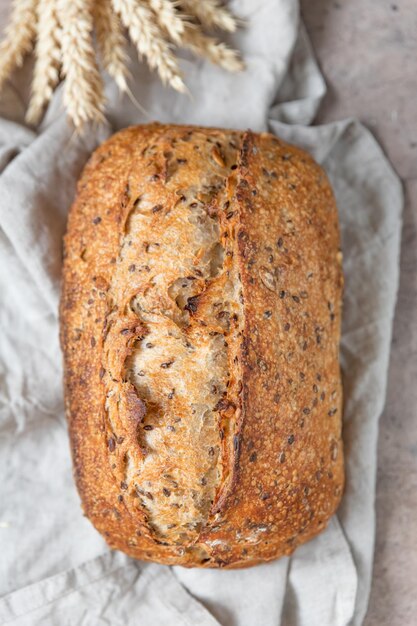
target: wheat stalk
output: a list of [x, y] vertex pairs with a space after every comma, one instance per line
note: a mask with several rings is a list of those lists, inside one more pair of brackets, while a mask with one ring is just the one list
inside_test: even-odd
[[126, 41], [121, 29], [120, 20], [113, 10], [111, 0], [96, 0], [94, 7], [94, 16], [97, 40], [98, 47], [104, 67], [116, 83], [121, 91], [124, 92], [128, 90], [127, 83], [128, 72], [127, 68], [128, 58], [126, 51]]
[[212, 37], [207, 36], [192, 25], [188, 25], [182, 39], [182, 45], [191, 50], [194, 54], [205, 57], [213, 63], [218, 65], [230, 72], [237, 72], [244, 69], [244, 64], [236, 51], [228, 47], [223, 43]]
[[222, 30], [230, 32], [235, 32], [237, 25], [236, 20], [228, 10], [224, 8], [219, 0], [181, 0], [181, 8], [199, 21], [204, 27], [209, 28], [216, 27]]
[[170, 0], [148, 0], [150, 7], [154, 13], [160, 27], [165, 30], [173, 42], [179, 44], [183, 33], [184, 33], [184, 15], [177, 11], [178, 2], [173, 2]]
[[36, 8], [37, 0], [14, 0], [12, 6], [12, 11], [10, 21], [6, 29], [4, 38], [0, 45], [0, 89], [15, 68], [22, 66], [24, 58], [32, 49], [35, 36], [36, 12]]
[[156, 69], [163, 83], [169, 85], [179, 92], [185, 92], [186, 88], [181, 75], [177, 62], [169, 44], [168, 44], [160, 27], [154, 22], [154, 14], [146, 3], [141, 0], [112, 0], [113, 6], [115, 10], [120, 16], [123, 24], [128, 30], [131, 39], [137, 49], [139, 56], [145, 56], [151, 69]]
[[49, 102], [52, 96], [54, 90], [59, 81], [60, 58], [59, 25], [57, 15], [57, 11], [56, 0], [39, 0], [37, 8], [37, 39], [35, 48], [36, 60], [32, 85], [32, 94], [28, 110], [26, 114], [26, 121], [32, 124], [36, 124], [39, 120], [45, 107]]
[[22, 65], [25, 56], [35, 46], [36, 59], [29, 107], [26, 116], [28, 122], [37, 124], [62, 75], [64, 79], [63, 99], [68, 115], [78, 130], [88, 121], [104, 122], [104, 88], [93, 43], [93, 34], [95, 29], [98, 51], [104, 67], [122, 92], [126, 92], [134, 99], [127, 83], [129, 73], [127, 68], [128, 56], [125, 50], [126, 41], [121, 27], [126, 28], [140, 58], [144, 57], [151, 68], [157, 71], [163, 83], [185, 93], [186, 89], [172, 46], [185, 47], [230, 71], [242, 70], [243, 65], [238, 53], [216, 39], [204, 33], [202, 29], [216, 27], [233, 33], [238, 23], [219, 0], [12, 0], [11, 18], [0, 46], [0, 88], [14, 69]]
[[69, 115], [78, 130], [88, 121], [100, 122], [104, 121], [104, 95], [103, 82], [99, 72], [92, 40], [93, 22], [92, 12], [94, 0], [59, 0], [60, 19], [62, 31], [62, 56], [63, 72], [65, 76], [63, 100]]

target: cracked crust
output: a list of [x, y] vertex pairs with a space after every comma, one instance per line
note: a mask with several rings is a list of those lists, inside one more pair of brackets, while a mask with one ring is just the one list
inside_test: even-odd
[[306, 153], [268, 134], [152, 124], [124, 129], [95, 150], [79, 181], [77, 197], [71, 209], [65, 241], [64, 282], [61, 303], [61, 342], [64, 355], [66, 404], [76, 482], [85, 513], [111, 546], [140, 559], [194, 567], [244, 567], [290, 554], [296, 547], [322, 530], [340, 502], [344, 481], [341, 433], [342, 395], [338, 354], [339, 349], [342, 278], [337, 213], [333, 195], [324, 173]]

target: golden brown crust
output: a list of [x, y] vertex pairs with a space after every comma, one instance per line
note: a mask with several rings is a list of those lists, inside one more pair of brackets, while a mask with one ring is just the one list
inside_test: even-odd
[[[66, 403], [76, 481], [86, 515], [112, 546], [140, 559], [199, 567], [245, 567], [286, 554], [322, 530], [339, 503], [343, 486], [343, 459], [341, 437], [341, 387], [338, 357], [342, 282], [337, 215], [333, 194], [323, 172], [306, 153], [266, 134], [152, 124], [129, 128], [114, 135], [93, 154], [80, 180], [76, 200], [71, 210], [65, 242], [64, 283], [61, 304], [61, 341], [64, 354]], [[157, 374], [145, 378], [152, 397], [145, 396], [133, 370], [148, 336], [162, 328], [160, 311], [164, 311], [163, 322], [181, 342], [186, 335], [197, 355], [212, 351], [216, 334], [225, 338], [227, 386], [208, 413], [212, 426], [194, 446], [192, 417], [176, 431], [168, 420], [171, 409], [157, 410], [166, 386], [182, 376], [169, 361], [161, 365], [160, 384]], [[189, 195], [196, 196], [225, 254], [220, 269], [205, 277], [194, 257], [193, 293], [180, 313], [166, 293], [181, 273], [176, 265], [188, 262], [185, 252], [172, 262], [176, 234], [179, 250], [189, 250], [196, 231], [183, 219], [192, 204]], [[199, 376], [203, 387], [204, 363], [193, 373], [185, 350], [181, 367], [187, 369], [190, 396], [199, 392]], [[213, 302], [229, 289], [235, 289], [227, 311], [228, 324], [213, 317]], [[168, 466], [170, 453], [178, 455], [179, 479], [161, 471]], [[184, 518], [180, 518], [174, 492], [177, 487], [184, 502]], [[143, 229], [136, 217], [142, 210], [150, 240], [143, 242]], [[175, 412], [186, 411], [183, 397], [177, 392]], [[151, 253], [152, 242], [170, 253]], [[200, 522], [190, 525], [194, 503]]]

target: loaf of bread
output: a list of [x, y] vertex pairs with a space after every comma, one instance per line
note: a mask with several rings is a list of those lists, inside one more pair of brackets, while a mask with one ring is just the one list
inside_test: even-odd
[[343, 455], [341, 437], [342, 397], [339, 358], [342, 276], [337, 213], [334, 197], [325, 174], [309, 155], [269, 134], [153, 124], [128, 128], [114, 135], [94, 152], [81, 177], [66, 232], [61, 319], [61, 341], [64, 355], [66, 405], [76, 481], [85, 513], [111, 546], [139, 559], [197, 567], [244, 567], [290, 554], [297, 546], [319, 533], [337, 508], [343, 489]]

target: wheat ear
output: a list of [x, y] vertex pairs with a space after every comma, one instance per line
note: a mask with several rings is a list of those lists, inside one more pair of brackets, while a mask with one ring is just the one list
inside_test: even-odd
[[181, 8], [199, 21], [204, 27], [209, 28], [216, 27], [222, 30], [230, 32], [235, 32], [237, 27], [236, 21], [232, 14], [225, 8], [219, 0], [181, 0]]
[[35, 124], [39, 121], [45, 107], [49, 102], [52, 96], [54, 90], [59, 81], [60, 59], [59, 25], [57, 15], [57, 11], [56, 0], [39, 0], [37, 8], [37, 37], [35, 49], [36, 59], [32, 84], [32, 91], [30, 103], [26, 115], [26, 120], [28, 123]]
[[179, 92], [185, 92], [186, 88], [184, 83], [176, 60], [169, 45], [164, 38], [164, 35], [161, 29], [154, 21], [154, 14], [146, 3], [141, 0], [112, 0], [113, 6], [115, 10], [120, 16], [123, 24], [128, 30], [131, 40], [135, 45], [139, 55], [146, 58], [151, 69], [156, 69], [163, 83], [169, 85]]
[[231, 72], [237, 72], [244, 69], [244, 64], [236, 51], [228, 47], [223, 43], [212, 37], [206, 35], [190, 24], [186, 29], [182, 39], [182, 46], [190, 49], [194, 54], [205, 57], [214, 63]]
[[128, 91], [127, 85], [128, 71], [127, 69], [128, 57], [126, 50], [126, 40], [122, 32], [120, 21], [118, 17], [114, 12], [112, 7], [111, 0], [97, 0], [94, 4], [94, 17], [98, 48], [100, 53], [103, 65], [107, 72], [114, 80], [122, 92]]
[[10, 21], [5, 31], [5, 36], [0, 45], [0, 88], [15, 68], [22, 66], [25, 56], [32, 50], [36, 32], [36, 8], [37, 0], [14, 0], [12, 6], [12, 11]]
[[176, 9], [178, 2], [171, 2], [171, 0], [148, 0], [150, 8], [151, 8], [155, 15], [160, 27], [164, 29], [168, 34], [172, 41], [178, 44], [180, 43], [181, 37], [184, 32], [184, 16], [179, 12]]
[[105, 102], [103, 83], [96, 60], [92, 37], [93, 25], [92, 11], [94, 0], [59, 0], [59, 14], [62, 31], [62, 56], [63, 72], [65, 76], [63, 100], [69, 116], [77, 129], [81, 128], [85, 122], [91, 121], [98, 122], [104, 121], [103, 111]]

